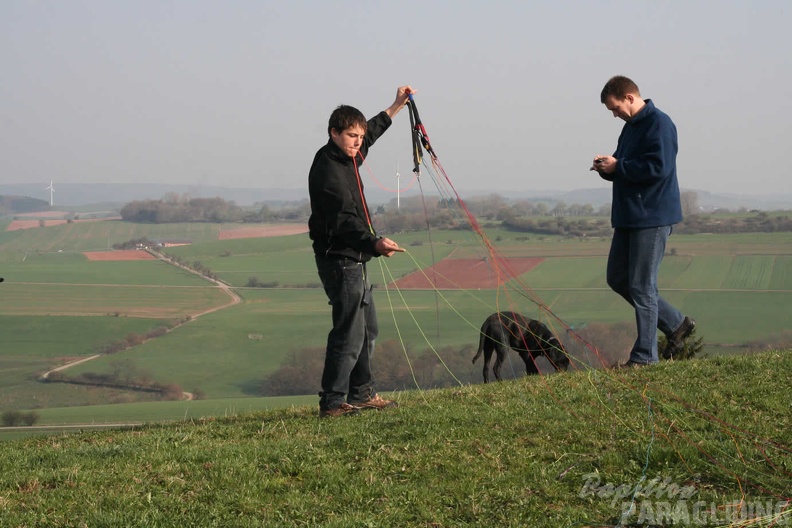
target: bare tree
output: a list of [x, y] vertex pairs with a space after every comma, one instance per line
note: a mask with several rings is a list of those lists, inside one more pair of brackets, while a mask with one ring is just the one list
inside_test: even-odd
[[697, 192], [693, 191], [683, 191], [681, 194], [681, 202], [683, 214], [685, 217], [693, 215], [699, 214], [698, 196]]

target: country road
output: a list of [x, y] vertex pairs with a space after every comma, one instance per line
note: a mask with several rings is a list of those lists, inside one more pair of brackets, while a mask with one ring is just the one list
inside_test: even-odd
[[217, 279], [210, 278], [188, 267], [182, 265], [170, 259], [165, 255], [153, 249], [148, 248], [147, 252], [154, 256], [161, 261], [191, 273], [203, 279], [213, 283], [226, 293], [231, 299], [229, 303], [192, 315], [193, 320], [203, 315], [215, 312], [233, 306], [242, 302], [241, 297], [233, 291], [230, 285]]

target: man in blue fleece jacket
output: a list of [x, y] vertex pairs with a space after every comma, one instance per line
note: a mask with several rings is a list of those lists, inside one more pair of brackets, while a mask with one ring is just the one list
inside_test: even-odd
[[695, 322], [681, 313], [659, 295], [657, 287], [658, 272], [673, 225], [683, 220], [676, 166], [678, 146], [676, 127], [668, 115], [657, 109], [651, 99], [642, 99], [638, 86], [627, 77], [615, 76], [606, 83], [601, 93], [601, 101], [614, 116], [625, 121], [613, 156], [599, 155], [595, 157], [591, 169], [613, 184], [611, 221], [614, 232], [607, 265], [607, 284], [634, 307], [638, 336], [625, 366], [631, 367], [648, 365], [658, 362], [657, 328], [667, 336], [668, 344], [662, 354], [668, 360], [683, 349], [685, 340], [694, 330]]

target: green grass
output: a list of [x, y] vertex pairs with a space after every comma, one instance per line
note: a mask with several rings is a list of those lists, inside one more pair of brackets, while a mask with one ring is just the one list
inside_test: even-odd
[[[119, 362], [130, 361], [162, 383], [176, 383], [186, 390], [201, 389], [211, 398], [228, 398], [254, 395], [260, 383], [289, 353], [303, 348], [323, 346], [329, 326], [329, 311], [322, 290], [247, 289], [240, 291], [246, 301], [242, 304], [201, 318], [119, 356], [108, 356], [71, 369], [71, 373], [112, 371]], [[375, 296], [380, 314], [381, 336], [385, 339], [401, 339], [406, 345], [418, 350], [447, 345], [465, 346], [476, 343], [478, 328], [486, 314], [515, 304], [532, 316], [543, 316], [525, 298], [513, 292], [494, 301], [491, 292], [402, 292], [404, 299], [395, 291], [390, 292], [390, 302], [384, 289], [379, 288]], [[790, 292], [694, 292], [670, 291], [665, 296], [687, 313], [696, 314], [701, 335], [711, 344], [740, 344], [782, 331], [787, 325], [778, 319], [792, 300]], [[632, 316], [628, 305], [606, 288], [596, 290], [539, 290], [534, 293], [569, 325], [629, 321]], [[13, 385], [17, 389], [51, 361], [18, 366], [14, 370], [18, 382]], [[161, 309], [182, 298], [184, 289], [151, 289]], [[79, 306], [77, 296], [63, 296], [72, 307]], [[29, 390], [40, 395], [43, 389], [35, 383]], [[52, 309], [52, 290], [48, 288], [50, 297], [42, 296]], [[751, 306], [750, 324], [746, 324], [746, 306]], [[8, 357], [6, 363], [9, 369], [16, 359]], [[119, 338], [130, 332], [117, 328]], [[105, 317], [97, 321], [113, 321], [117, 319]], [[99, 300], [92, 297], [90, 302], [94, 307]], [[50, 405], [58, 400], [49, 397]], [[182, 309], [193, 307], [187, 302]], [[85, 336], [92, 331], [88, 325]]]
[[0, 298], [0, 315], [61, 316], [84, 315], [88, 316], [113, 315], [154, 318], [179, 318], [228, 304], [232, 300], [225, 292], [207, 283], [201, 286], [110, 285], [92, 284], [85, 285], [30, 283], [8, 283], [3, 285], [3, 294]]
[[168, 324], [169, 320], [115, 317], [111, 316], [91, 317], [79, 317], [69, 316], [57, 317], [35, 316], [16, 316], [0, 315], [0, 333], [3, 337], [3, 353], [0, 358], [6, 358], [12, 356], [24, 356], [48, 359], [90, 355], [95, 352], [97, 347], [103, 344], [114, 341], [130, 333], [143, 334], [160, 326]]
[[3, 263], [3, 276], [10, 283], [32, 282], [66, 284], [100, 284], [194, 286], [205, 286], [207, 282], [194, 274], [157, 260], [123, 261], [90, 261], [81, 253], [48, 253], [46, 254], [31, 254], [23, 261]]
[[113, 244], [144, 237], [151, 239], [166, 238], [189, 238], [194, 241], [217, 240], [222, 224], [198, 223], [156, 224], [141, 224], [119, 221], [98, 221], [91, 222], [66, 224], [0, 233], [0, 252], [3, 256], [3, 260], [18, 260], [30, 253], [41, 252], [56, 252], [60, 250], [65, 252], [103, 250], [111, 249]]
[[784, 257], [778, 256], [775, 260], [773, 271], [769, 285], [769, 289], [784, 290], [792, 290], [792, 257]]
[[199, 420], [208, 418], [229, 417], [261, 410], [308, 405], [316, 405], [318, 398], [312, 394], [303, 396], [255, 397], [231, 398], [210, 400], [152, 401], [140, 401], [133, 403], [107, 403], [38, 409], [25, 412], [35, 412], [39, 419], [34, 427], [0, 428], [0, 442], [16, 440], [33, 436], [64, 435], [84, 431], [131, 427], [146, 423], [186, 420]]
[[[310, 284], [319, 284], [314, 258], [310, 245], [303, 234], [270, 239], [246, 239], [234, 241], [209, 242], [182, 247], [168, 248], [167, 253], [183, 257], [186, 262], [191, 264], [198, 261], [224, 281], [236, 287], [246, 286], [249, 278], [254, 277], [263, 283], [275, 283], [279, 286], [304, 286]], [[398, 259], [389, 259], [387, 265], [391, 277], [397, 279], [419, 268], [429, 266], [434, 261], [441, 260], [454, 250], [454, 246], [447, 244], [440, 244], [435, 247], [423, 246], [408, 247], [410, 254]], [[370, 265], [380, 278], [378, 258]]]
[[774, 257], [770, 256], [761, 257], [751, 256], [738, 256], [733, 260], [732, 265], [724, 285], [726, 288], [739, 289], [766, 289], [769, 285], [773, 268]]
[[[704, 255], [752, 255], [759, 254], [788, 255], [792, 254], [792, 232], [777, 232], [772, 233], [702, 234], [686, 235], [672, 234], [667, 243], [667, 252], [677, 248], [678, 254], [699, 256]], [[767, 248], [772, 248], [769, 253]]]
[[120, 404], [99, 404], [95, 405], [42, 409], [35, 410], [40, 418], [36, 425], [47, 426], [107, 424], [132, 422], [139, 423], [197, 419], [211, 417], [222, 417], [235, 416], [265, 409], [309, 405], [317, 405], [318, 397], [314, 395], [303, 396], [291, 396], [256, 398], [251, 397], [202, 400], [130, 403]]
[[169, 322], [165, 320], [112, 317], [84, 317], [6, 316], [0, 315], [0, 335], [4, 336], [2, 352], [0, 356], [0, 410], [82, 404], [88, 402], [111, 401], [108, 394], [102, 395], [87, 389], [54, 384], [45, 385], [36, 381], [41, 374], [70, 360], [94, 354], [100, 346], [113, 342], [130, 334], [143, 334]]
[[[323, 348], [330, 325], [330, 313], [322, 290], [242, 290], [245, 303], [203, 317], [120, 356], [108, 356], [74, 367], [69, 373], [109, 372], [121, 361], [129, 360], [161, 382], [178, 384], [185, 390], [201, 389], [211, 398], [228, 398], [254, 395], [259, 385], [290, 353], [305, 348]], [[556, 320], [550, 320], [526, 299], [513, 292], [494, 303], [491, 292], [469, 292], [447, 291], [437, 295], [424, 291], [398, 292], [376, 289], [374, 298], [379, 310], [380, 339], [398, 340], [414, 351], [453, 345], [459, 347], [476, 345], [481, 323], [486, 315], [517, 302], [528, 315], [547, 321], [560, 333], [564, 329]], [[778, 318], [792, 302], [792, 293], [770, 292], [694, 292], [672, 291], [665, 296], [684, 312], [696, 315], [699, 333], [711, 344], [741, 344], [784, 330], [788, 326]], [[577, 327], [594, 323], [617, 323], [631, 320], [632, 313], [628, 305], [611, 291], [604, 290], [543, 290], [535, 293], [569, 325]], [[750, 324], [746, 324], [745, 306], [751, 306]]]
[[263, 253], [302, 250], [311, 246], [307, 234], [300, 235], [265, 238], [247, 238], [224, 240], [213, 240], [195, 241], [189, 245], [166, 248], [167, 253], [180, 256], [190, 261], [218, 257], [223, 254], [235, 257], [251, 255], [258, 255]]
[[[628, 498], [613, 500], [613, 491], [593, 494], [585, 486], [594, 479], [625, 489], [656, 479], [689, 489], [688, 512], [695, 501], [725, 507], [742, 499], [751, 504], [788, 500], [792, 421], [788, 399], [792, 354], [785, 352], [671, 363], [640, 370], [581, 372], [435, 391], [397, 393], [400, 408], [341, 419], [317, 420], [315, 405], [248, 413], [222, 418], [190, 419], [138, 428], [30, 438], [0, 444], [0, 516], [3, 526], [250, 527], [266, 526], [535, 527], [614, 527]], [[679, 503], [667, 494], [638, 497], [637, 508]], [[788, 508], [777, 526], [791, 520]]]
[[582, 257], [578, 258], [560, 257], [553, 257], [546, 259], [529, 272], [523, 275], [523, 279], [533, 288], [549, 288], [554, 289], [562, 285], [569, 288], [607, 288], [605, 273], [606, 257]]
[[[104, 372], [112, 369], [116, 363], [128, 358], [138, 367], [152, 374], [154, 378], [163, 382], [179, 384], [184, 390], [200, 389], [212, 398], [253, 396], [266, 373], [275, 370], [287, 353], [298, 348], [317, 345], [324, 340], [315, 329], [329, 325], [329, 315], [317, 309], [322, 302], [310, 302], [314, 313], [305, 313], [299, 319], [288, 308], [297, 310], [300, 305], [297, 301], [287, 305], [277, 302], [277, 298], [285, 298], [289, 292], [274, 292], [274, 297], [250, 307], [244, 305], [230, 308], [202, 318], [176, 329], [170, 333], [136, 348], [133, 354], [126, 354], [122, 357], [107, 356], [73, 368], [69, 372], [76, 375], [82, 372]], [[275, 331], [286, 327], [291, 331]]]

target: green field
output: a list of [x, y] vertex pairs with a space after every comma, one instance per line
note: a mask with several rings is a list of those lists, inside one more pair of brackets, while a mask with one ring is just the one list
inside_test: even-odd
[[27, 255], [38, 252], [74, 252], [108, 250], [115, 244], [144, 237], [151, 239], [172, 238], [189, 238], [196, 242], [217, 240], [219, 232], [225, 227], [221, 224], [195, 223], [163, 224], [142, 224], [111, 220], [103, 221], [66, 224], [7, 232], [0, 232], [0, 253], [2, 260], [21, 260]]
[[[138, 402], [142, 395], [36, 382], [38, 375], [73, 358], [92, 355], [99, 346], [186, 316], [200, 316], [165, 335], [116, 355], [104, 356], [70, 369], [68, 373], [107, 372], [130, 364], [162, 383], [176, 383], [186, 391], [200, 391], [209, 400], [253, 397], [263, 381], [288, 355], [306, 348], [323, 348], [331, 316], [317, 277], [307, 235], [216, 241], [220, 226], [183, 224], [164, 226], [128, 226], [121, 222], [92, 222], [0, 234], [0, 261], [5, 282], [0, 285], [0, 329], [6, 336], [0, 356], [0, 410], [54, 408], [111, 402]], [[514, 309], [541, 319], [563, 334], [564, 325], [580, 329], [592, 324], [631, 323], [633, 316], [630, 307], [607, 287], [604, 276], [609, 240], [530, 236], [494, 229], [486, 231], [497, 252], [503, 256], [545, 258], [541, 264], [500, 290], [454, 291], [400, 291], [385, 284], [443, 258], [479, 258], [485, 254], [477, 237], [469, 231], [410, 233], [399, 240], [409, 251], [389, 259], [375, 259], [369, 266], [379, 313], [380, 340], [396, 340], [407, 350], [417, 351], [446, 346], [474, 346], [482, 320], [495, 310]], [[688, 315], [695, 317], [708, 354], [744, 350], [748, 343], [777, 338], [791, 327], [787, 308], [792, 305], [792, 234], [786, 233], [740, 235], [672, 235], [660, 276], [661, 293]], [[238, 304], [212, 282], [160, 261], [114, 262], [87, 261], [77, 250], [56, 252], [62, 241], [95, 240], [107, 237], [114, 242], [140, 236], [194, 238], [194, 244], [166, 250], [189, 263], [198, 261], [235, 289], [243, 301]], [[244, 288], [250, 276], [277, 288]]]
[[34, 283], [8, 283], [3, 286], [3, 294], [0, 298], [0, 315], [112, 315], [161, 318], [168, 317], [178, 318], [217, 307], [230, 302], [228, 295], [218, 289], [207, 286], [199, 287], [160, 286], [50, 284]]
[[2, 262], [4, 278], [11, 283], [33, 283], [38, 282], [50, 284], [120, 285], [205, 286], [205, 281], [192, 273], [155, 260], [125, 261], [90, 261], [81, 253], [48, 253], [44, 254], [31, 254], [23, 261]]

